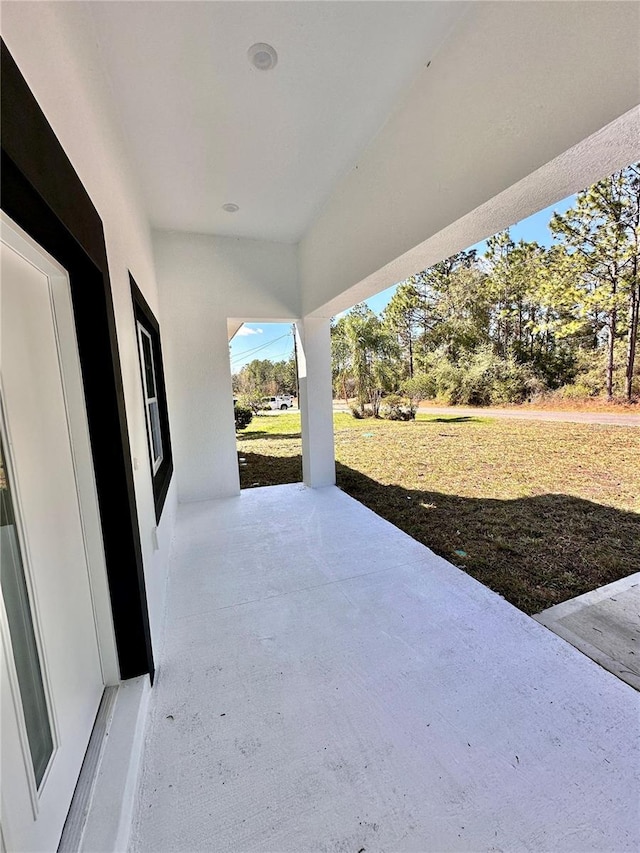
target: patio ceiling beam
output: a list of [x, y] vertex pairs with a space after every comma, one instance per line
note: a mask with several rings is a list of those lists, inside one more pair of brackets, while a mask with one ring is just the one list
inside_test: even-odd
[[[303, 313], [327, 317], [478, 241], [589, 185], [640, 156], [638, 113], [629, 113], [640, 103], [640, 5], [636, 3], [602, 2], [546, 3], [476, 3], [437, 54], [425, 65], [404, 99], [349, 172], [342, 179], [299, 245], [299, 270]], [[600, 131], [627, 114], [625, 121], [603, 137]]]

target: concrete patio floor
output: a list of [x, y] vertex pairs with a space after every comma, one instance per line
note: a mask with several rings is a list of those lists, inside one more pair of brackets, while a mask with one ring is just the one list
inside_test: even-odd
[[567, 641], [625, 682], [640, 690], [640, 572], [632, 575], [544, 610], [533, 618]]
[[237, 498], [181, 506], [170, 571], [164, 647], [152, 696], [141, 782], [130, 847], [134, 851], [349, 851], [636, 851], [640, 844], [638, 793], [639, 694], [520, 611], [334, 487], [315, 491], [294, 485], [249, 490]]

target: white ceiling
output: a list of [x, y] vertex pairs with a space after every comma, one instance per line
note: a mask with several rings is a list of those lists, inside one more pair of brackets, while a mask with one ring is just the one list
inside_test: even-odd
[[[153, 227], [296, 243], [318, 214], [338, 179], [356, 165], [359, 154], [381, 127], [422, 66], [429, 61], [467, 7], [463, 2], [360, 2], [316, 0], [291, 2], [88, 2], [96, 36]], [[279, 55], [277, 68], [261, 73], [248, 64], [247, 49], [257, 41], [273, 44]], [[229, 201], [240, 205], [240, 211], [231, 215], [220, 208]]]

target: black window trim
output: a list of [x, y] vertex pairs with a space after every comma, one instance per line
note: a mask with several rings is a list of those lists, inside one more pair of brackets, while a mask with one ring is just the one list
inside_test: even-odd
[[[162, 513], [173, 472], [173, 464], [169, 424], [159, 323], [156, 318], [131, 273], [129, 272], [130, 283], [135, 324], [136, 344], [140, 367], [141, 385], [143, 396], [145, 392], [144, 366], [140, 354], [138, 324], [140, 324], [149, 336], [152, 343], [152, 357], [154, 365], [163, 454], [160, 464], [154, 474], [153, 452], [148, 429], [146, 427], [149, 465], [153, 489], [156, 523], [160, 522]], [[145, 424], [147, 424], [147, 412], [145, 403]]]
[[[162, 435], [160, 435], [160, 445], [158, 454], [156, 454], [151, 408], [153, 404], [159, 408], [158, 387], [155, 364], [153, 338], [143, 322], [137, 320], [136, 325], [138, 336], [138, 350], [141, 363], [143, 384], [143, 398], [145, 406], [146, 424], [150, 453], [152, 460], [152, 473], [155, 477], [164, 457]], [[148, 342], [149, 363], [146, 362], [144, 339], [146, 338]], [[151, 372], [151, 380], [153, 393], [151, 393], [148, 373]]]

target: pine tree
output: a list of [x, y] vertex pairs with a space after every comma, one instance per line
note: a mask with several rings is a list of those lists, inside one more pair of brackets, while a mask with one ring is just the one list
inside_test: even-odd
[[[554, 214], [550, 226], [555, 235], [577, 256], [581, 277], [581, 300], [585, 311], [591, 314], [596, 327], [596, 339], [600, 330], [606, 331], [607, 345], [606, 390], [608, 399], [612, 400], [614, 392], [615, 345], [619, 336], [626, 335], [627, 343], [625, 396], [630, 399], [633, 392], [632, 385], [638, 333], [639, 289], [638, 280], [638, 250], [640, 211], [640, 164], [635, 164], [617, 172], [578, 194], [575, 206], [562, 215]], [[624, 331], [619, 330], [625, 306], [628, 306], [628, 316]]]

